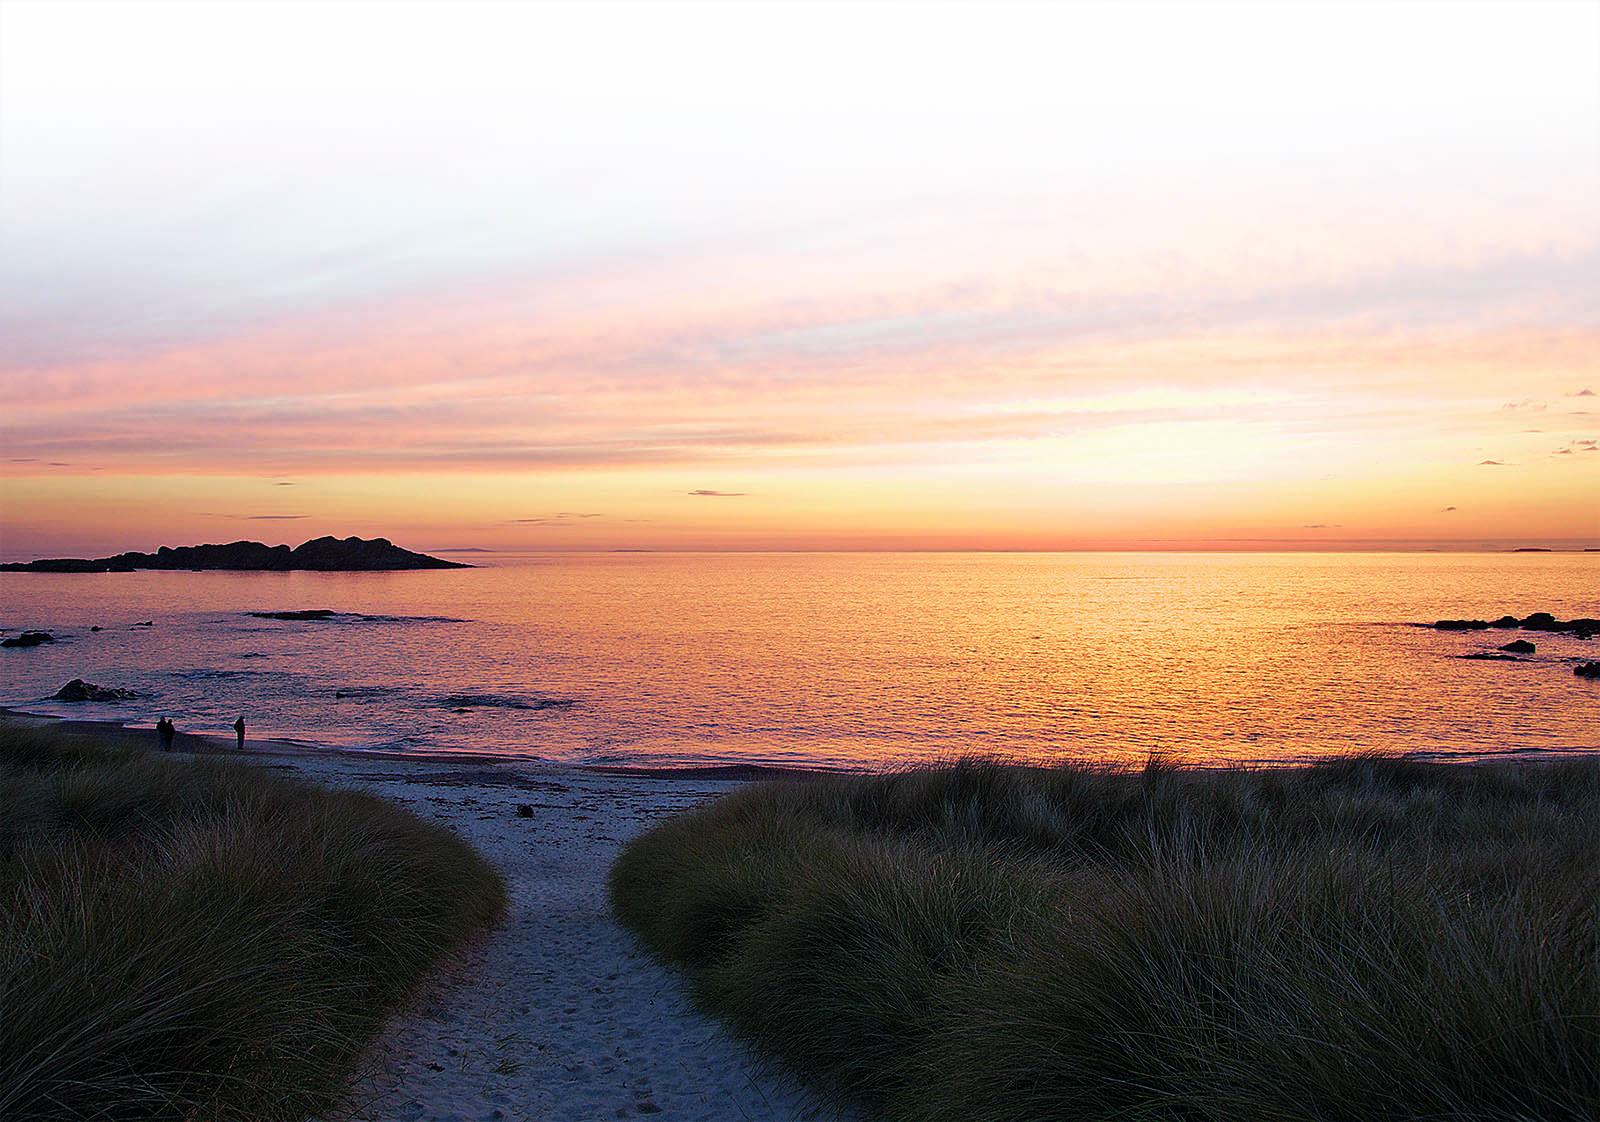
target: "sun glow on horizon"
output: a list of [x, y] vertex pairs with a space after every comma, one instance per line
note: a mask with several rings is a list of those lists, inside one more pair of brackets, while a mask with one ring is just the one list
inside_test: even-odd
[[10, 560], [236, 539], [359, 534], [421, 544], [510, 548], [1492, 548], [1600, 543], [1600, 7], [1562, 4], [717, 5], [664, 4], [59, 4], [8, 0], [0, 12], [0, 441], [0, 553]]

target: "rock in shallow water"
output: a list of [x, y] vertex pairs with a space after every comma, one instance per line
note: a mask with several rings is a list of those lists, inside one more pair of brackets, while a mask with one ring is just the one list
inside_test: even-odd
[[130, 699], [137, 697], [136, 691], [103, 687], [74, 678], [52, 696], [51, 700], [70, 702], [92, 701], [101, 702], [112, 702]]
[[1569, 633], [1580, 639], [1587, 639], [1600, 632], [1600, 620], [1589, 618], [1580, 618], [1566, 621], [1558, 620], [1549, 612], [1535, 612], [1520, 620], [1512, 616], [1504, 616], [1492, 622], [1479, 619], [1465, 619], [1439, 620], [1432, 625], [1434, 629], [1448, 631], [1463, 631], [1519, 627], [1527, 630], [1558, 633]]

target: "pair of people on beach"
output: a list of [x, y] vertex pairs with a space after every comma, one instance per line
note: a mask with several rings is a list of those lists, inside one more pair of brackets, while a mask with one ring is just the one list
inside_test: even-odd
[[[167, 717], [163, 717], [158, 720], [156, 727], [163, 751], [171, 751], [175, 735], [175, 727], [172, 721]], [[245, 725], [242, 716], [234, 722], [233, 727], [236, 733], [238, 750], [242, 751], [244, 747]]]

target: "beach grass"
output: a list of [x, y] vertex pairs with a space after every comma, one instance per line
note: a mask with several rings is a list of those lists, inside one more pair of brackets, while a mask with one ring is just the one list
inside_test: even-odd
[[322, 789], [241, 761], [212, 758], [176, 759], [37, 730], [0, 727], [0, 1117], [8, 1119], [303, 1119], [335, 1103], [367, 1045], [427, 971], [474, 933], [497, 921], [505, 907], [505, 889], [494, 869], [460, 839], [373, 795]]
[[837, 1104], [908, 1122], [1152, 1119], [1571, 1119], [1600, 1117], [1600, 758], [1486, 766], [1430, 764], [1383, 756], [1357, 756], [1298, 768], [1201, 770], [1152, 761], [1142, 769], [1032, 768], [977, 761], [903, 773], [780, 781], [744, 789], [639, 836], [614, 864], [608, 881], [614, 914], [652, 951], [682, 971], [694, 1000], [773, 1064]]

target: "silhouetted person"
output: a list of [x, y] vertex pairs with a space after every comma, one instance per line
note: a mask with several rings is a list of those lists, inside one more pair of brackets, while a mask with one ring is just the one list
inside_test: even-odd
[[163, 717], [158, 721], [156, 727], [159, 735], [162, 750], [168, 752], [172, 750], [175, 734], [175, 726], [169, 718]]
[[245, 735], [245, 724], [242, 716], [234, 722], [233, 727], [236, 733], [238, 750], [242, 751], [244, 747]]

